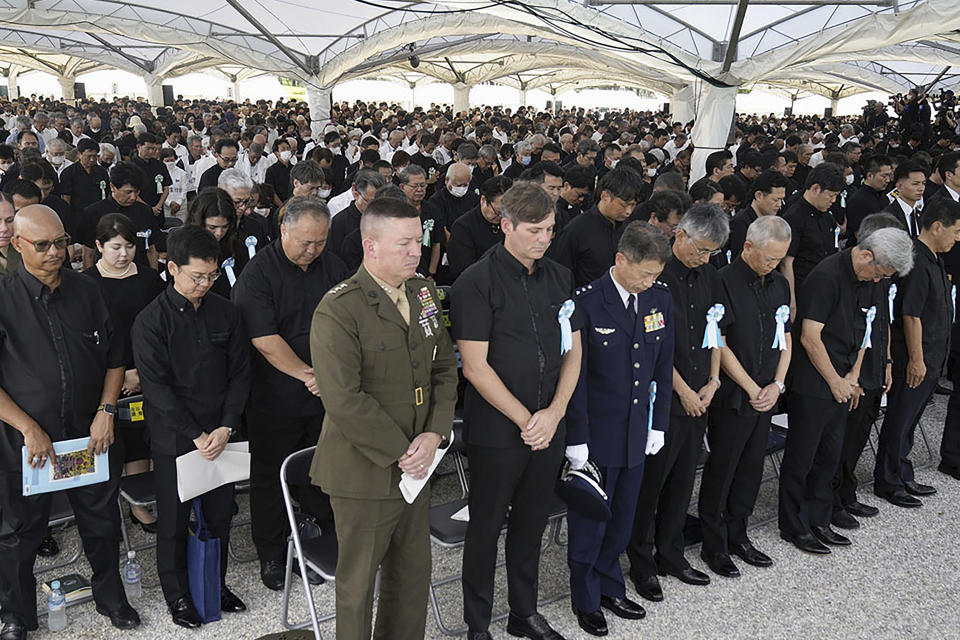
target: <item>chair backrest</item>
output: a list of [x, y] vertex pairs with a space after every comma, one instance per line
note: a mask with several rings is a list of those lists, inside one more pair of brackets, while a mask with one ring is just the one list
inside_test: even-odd
[[311, 484], [310, 471], [316, 446], [312, 446], [290, 454], [285, 460], [280, 469], [281, 483], [290, 486], [301, 486]]

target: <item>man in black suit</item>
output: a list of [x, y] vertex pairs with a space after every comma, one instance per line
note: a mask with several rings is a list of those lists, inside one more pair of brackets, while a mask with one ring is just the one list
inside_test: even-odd
[[918, 236], [920, 228], [920, 217], [918, 204], [922, 198], [925, 186], [927, 174], [926, 168], [918, 162], [912, 160], [899, 164], [894, 174], [894, 179], [896, 186], [896, 198], [882, 210], [895, 215], [902, 226], [914, 239]]

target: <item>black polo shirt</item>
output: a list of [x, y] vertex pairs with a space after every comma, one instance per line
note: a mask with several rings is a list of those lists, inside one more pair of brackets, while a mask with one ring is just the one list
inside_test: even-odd
[[[53, 292], [27, 271], [25, 267], [0, 280], [0, 386], [20, 408], [38, 423], [53, 441], [86, 436], [100, 401], [106, 369], [123, 367], [124, 340], [116, 338], [107, 306], [97, 282], [68, 268], [63, 268], [61, 283]], [[19, 468], [23, 438], [17, 430], [5, 423], [0, 423], [0, 452], [9, 471]]]
[[891, 335], [891, 354], [893, 361], [893, 376], [904, 378], [909, 357], [905, 338], [903, 316], [919, 317], [922, 325], [922, 347], [927, 379], [939, 378], [945, 364], [950, 345], [950, 335], [953, 322], [953, 304], [951, 298], [951, 283], [946, 273], [942, 259], [930, 250], [924, 243], [917, 239], [914, 243], [915, 264], [912, 270], [898, 281], [898, 293], [894, 306], [894, 319]]
[[[866, 312], [876, 301], [875, 288], [862, 286], [853, 269], [850, 248], [824, 259], [808, 275], [810, 286], [800, 290], [798, 297], [798, 311], [794, 326], [794, 353], [791, 365], [792, 373], [791, 388], [793, 392], [832, 401], [833, 396], [827, 383], [813, 365], [802, 345], [803, 320], [808, 318], [824, 325], [820, 336], [838, 376], [845, 376], [854, 366], [865, 334]], [[878, 307], [872, 335], [877, 335], [877, 322], [882, 313]], [[876, 349], [879, 341], [872, 338], [872, 343]]]
[[[673, 296], [675, 317], [674, 321], [675, 333], [674, 367], [690, 388], [697, 391], [709, 381], [712, 350], [701, 346], [707, 324], [706, 314], [715, 303], [728, 307], [722, 282], [717, 270], [709, 263], [695, 269], [687, 268], [674, 254], [664, 269], [659, 279], [667, 285]], [[682, 416], [686, 415], [678, 396], [674, 393], [670, 414]], [[729, 321], [726, 312], [720, 323], [721, 331]]]
[[80, 163], [76, 162], [66, 167], [60, 175], [60, 193], [70, 197], [70, 206], [78, 215], [87, 207], [110, 196], [110, 179], [107, 170], [99, 164], [94, 164], [88, 173]]
[[474, 191], [469, 190], [465, 195], [459, 198], [455, 197], [441, 184], [434, 195], [423, 202], [422, 208], [430, 213], [435, 218], [443, 222], [444, 229], [450, 230], [457, 219], [471, 209], [479, 205], [479, 195]]
[[551, 257], [571, 270], [574, 276], [574, 283], [576, 287], [588, 284], [601, 277], [614, 263], [622, 223], [611, 222], [601, 214], [596, 205], [568, 224], [560, 237], [555, 240], [555, 246], [551, 250]]
[[[259, 252], [242, 273], [232, 291], [232, 299], [240, 310], [250, 339], [273, 335], [281, 337], [301, 360], [309, 365], [311, 361], [309, 338], [312, 316], [323, 295], [332, 287], [350, 275], [344, 263], [329, 250], [325, 250], [304, 270], [289, 261], [279, 240]], [[257, 411], [286, 416], [310, 416], [323, 415], [322, 400], [309, 392], [301, 381], [289, 376], [272, 366], [255, 348], [252, 363], [251, 404]]]
[[889, 200], [885, 192], [876, 190], [869, 186], [864, 184], [850, 197], [846, 204], [846, 238], [855, 238], [862, 220], [868, 216], [880, 212], [889, 204]]
[[787, 255], [794, 258], [793, 266], [795, 289], [798, 291], [809, 273], [823, 259], [837, 252], [835, 237], [836, 222], [830, 212], [821, 212], [808, 203], [802, 195], [783, 213], [784, 219], [791, 225], [792, 239]]
[[[433, 247], [441, 244], [446, 240], [442, 220], [436, 217], [436, 211], [429, 208], [423, 208], [421, 205], [420, 214], [421, 225], [423, 237], [421, 243], [421, 258], [418, 270], [421, 274], [428, 275], [436, 275], [434, 274], [429, 274], [429, 269]], [[362, 262], [362, 247], [360, 254]]]
[[503, 235], [499, 224], [493, 224], [485, 219], [479, 206], [462, 215], [454, 224], [447, 245], [447, 253], [451, 276], [455, 279], [468, 267], [479, 260], [491, 247], [503, 241]]
[[140, 186], [140, 198], [152, 208], [158, 203], [164, 187], [169, 187], [173, 184], [171, 179], [164, 163], [157, 159], [144, 160], [135, 154], [131, 156], [131, 162], [140, 169], [143, 174], [143, 181]]
[[[513, 395], [532, 413], [547, 407], [553, 399], [561, 369], [561, 329], [557, 316], [564, 302], [573, 299], [574, 286], [571, 271], [548, 258], [540, 259], [531, 273], [501, 245], [497, 245], [484, 257], [461, 274], [451, 291], [451, 315], [454, 339], [488, 342], [487, 361]], [[464, 414], [467, 425], [467, 441], [474, 445], [501, 448], [525, 447], [518, 427], [503, 414], [487, 402], [472, 385], [468, 385], [465, 394]], [[572, 331], [578, 331], [582, 324], [579, 311], [575, 310], [570, 320]], [[564, 429], [562, 421], [555, 437], [564, 439]]]
[[225, 169], [217, 163], [205, 170], [201, 176], [197, 186], [198, 191], [208, 187], [217, 187], [219, 178]]
[[81, 214], [76, 225], [76, 235], [74, 239], [87, 247], [95, 249], [96, 227], [102, 217], [111, 213], [120, 213], [128, 217], [135, 227], [137, 234], [136, 253], [134, 259], [139, 264], [147, 266], [146, 250], [148, 246], [156, 246], [160, 251], [165, 249], [165, 238], [160, 226], [160, 221], [148, 206], [138, 201], [127, 207], [122, 207], [110, 196], [105, 200], [99, 201], [87, 207]]
[[196, 449], [193, 440], [222, 426], [238, 429], [250, 389], [250, 348], [239, 311], [229, 300], [208, 292], [197, 309], [170, 285], [136, 317], [131, 333], [134, 355], [145, 399], [144, 411], [150, 433], [151, 451], [164, 455], [179, 455]]
[[281, 201], [285, 201], [290, 197], [291, 193], [290, 177], [291, 165], [277, 161], [266, 170], [264, 182], [272, 186], [277, 196]]
[[355, 202], [351, 202], [349, 206], [337, 214], [330, 223], [330, 228], [328, 236], [327, 245], [337, 256], [343, 259], [343, 254], [346, 238], [355, 231], [359, 231], [362, 214], [357, 208]]
[[[725, 310], [725, 319], [729, 316], [725, 334], [726, 345], [737, 358], [745, 370], [756, 383], [762, 387], [773, 382], [781, 354], [780, 347], [773, 348], [777, 329], [776, 312], [782, 306], [790, 307], [790, 293], [788, 281], [776, 269], [762, 278], [738, 256], [729, 266], [718, 271], [728, 303]], [[756, 413], [750, 404], [748, 395], [727, 374], [721, 372], [722, 385], [717, 395], [719, 406], [735, 410], [742, 415], [752, 415]], [[785, 324], [785, 333], [789, 333], [792, 325], [789, 318]]]
[[53, 209], [57, 214], [63, 225], [66, 232], [73, 237], [75, 234], [78, 218], [74, 211], [68, 203], [52, 192], [49, 196], [40, 203]]
[[742, 252], [748, 228], [758, 217], [758, 216], [752, 205], [748, 205], [736, 213], [730, 221], [730, 230], [727, 247], [732, 261], [739, 257]]
[[565, 227], [581, 213], [581, 209], [580, 205], [571, 204], [561, 197], [557, 201], [555, 208], [556, 217], [555, 218], [555, 238], [560, 236]]

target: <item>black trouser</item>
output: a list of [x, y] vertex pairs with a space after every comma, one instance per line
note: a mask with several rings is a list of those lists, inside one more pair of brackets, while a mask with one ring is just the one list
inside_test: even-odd
[[537, 612], [540, 547], [550, 508], [553, 503], [554, 489], [565, 448], [563, 434], [558, 432], [547, 449], [535, 452], [526, 447], [506, 449], [467, 445], [471, 479], [469, 502], [470, 517], [463, 552], [463, 568], [464, 618], [470, 630], [477, 631], [487, 630], [491, 618], [498, 539], [507, 515], [507, 508], [511, 507], [505, 545], [509, 605], [512, 613], [522, 617], [529, 617]]
[[839, 403], [832, 399], [817, 398], [795, 392], [790, 402], [788, 432], [781, 469], [779, 500], [779, 528], [784, 534], [794, 536], [811, 535], [810, 527], [829, 526], [832, 514], [833, 497], [832, 483], [840, 457], [848, 411], [848, 403]]
[[698, 507], [703, 539], [703, 552], [708, 555], [727, 554], [730, 544], [748, 544], [747, 521], [754, 507], [761, 483], [771, 421], [771, 413], [742, 415], [731, 409], [718, 409], [710, 413], [710, 423], [707, 434], [710, 451], [702, 476]]
[[659, 570], [681, 572], [690, 566], [684, 557], [684, 541], [683, 532], [695, 478], [697, 462], [706, 426], [706, 417], [674, 416], [666, 433], [664, 448], [656, 455], [647, 457], [630, 541], [627, 550], [630, 561], [630, 573], [637, 580], [657, 574]]
[[[247, 414], [251, 460], [251, 476], [250, 499], [252, 534], [260, 561], [282, 560], [285, 555], [289, 525], [284, 505], [279, 476], [281, 466], [286, 457], [292, 453], [317, 444], [323, 419], [323, 414], [311, 417], [295, 417], [279, 416], [248, 409]], [[315, 517], [321, 528], [327, 528], [333, 520], [329, 497], [316, 486], [291, 487], [301, 511]]]
[[878, 419], [883, 389], [865, 389], [856, 408], [850, 411], [848, 415], [839, 464], [833, 480], [834, 500], [834, 510], [839, 511], [846, 505], [852, 504], [857, 501], [857, 489], [859, 484], [856, 474], [856, 469], [863, 450], [870, 436], [872, 426]]
[[951, 380], [953, 381], [953, 390], [949, 398], [947, 412], [944, 425], [940, 451], [941, 463], [949, 468], [960, 469], [960, 355], [951, 355], [949, 367]]
[[877, 451], [877, 459], [874, 472], [874, 491], [887, 491], [904, 490], [904, 482], [914, 481], [913, 465], [909, 458], [913, 446], [915, 430], [926, 404], [937, 384], [937, 376], [930, 376], [914, 388], [908, 388], [905, 378], [894, 378], [892, 387], [888, 395], [888, 408], [881, 428]]
[[[157, 507], [157, 569], [166, 603], [171, 604], [179, 598], [190, 594], [187, 571], [186, 546], [188, 521], [192, 510], [192, 500], [185, 503], [180, 502], [177, 486], [176, 457], [152, 452], [156, 485]], [[211, 535], [220, 539], [221, 586], [225, 585], [230, 528], [234, 504], [234, 485], [230, 483], [199, 496], [204, 517]]]
[[[53, 494], [47, 493], [26, 497], [22, 496], [21, 460], [2, 459], [3, 470], [0, 474], [0, 610], [2, 622], [21, 621], [30, 631], [38, 628], [36, 593], [36, 582], [33, 571], [38, 548], [47, 531]], [[95, 601], [103, 609], [114, 611], [127, 603], [119, 572], [119, 553], [120, 531], [118, 491], [123, 459], [122, 449], [114, 445], [110, 450], [110, 481], [67, 490], [66, 494], [74, 513], [84, 552], [92, 568], [91, 584]]]

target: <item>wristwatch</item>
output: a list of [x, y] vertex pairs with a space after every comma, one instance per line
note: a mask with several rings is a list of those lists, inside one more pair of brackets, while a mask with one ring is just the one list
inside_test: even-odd
[[111, 416], [115, 416], [117, 412], [117, 406], [110, 404], [102, 404], [98, 406], [97, 412], [101, 411]]
[[718, 390], [720, 389], [722, 383], [719, 377], [710, 377], [708, 381], [709, 382], [715, 382]]
[[774, 380], [774, 382], [777, 386], [780, 394], [782, 395], [786, 391], [786, 387], [784, 383], [778, 380]]

